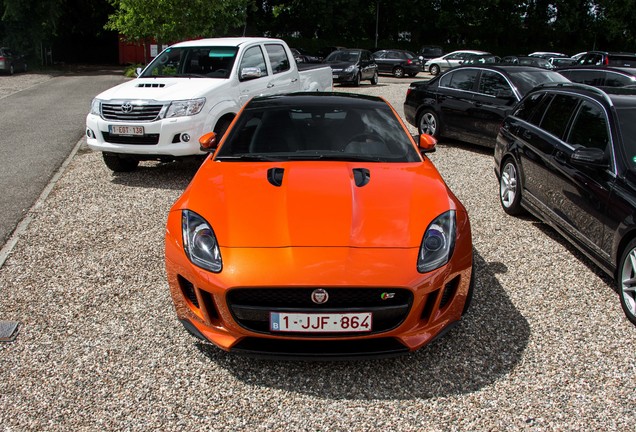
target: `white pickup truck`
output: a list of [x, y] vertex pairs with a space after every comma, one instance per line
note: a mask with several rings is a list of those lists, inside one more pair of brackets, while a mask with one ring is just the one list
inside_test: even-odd
[[185, 156], [204, 154], [200, 150], [198, 138], [209, 131], [214, 131], [222, 135], [243, 105], [254, 96], [303, 91], [332, 91], [332, 72], [330, 67], [318, 65], [300, 71], [289, 48], [283, 40], [264, 38], [217, 38], [182, 42], [166, 48], [134, 79], [105, 91], [93, 100], [86, 121], [87, 144], [91, 149], [102, 152], [104, 161], [111, 170], [118, 172], [134, 170], [141, 160], [170, 160]]

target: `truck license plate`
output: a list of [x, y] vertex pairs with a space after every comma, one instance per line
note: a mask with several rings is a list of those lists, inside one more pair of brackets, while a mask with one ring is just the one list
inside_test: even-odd
[[144, 135], [144, 126], [135, 126], [113, 125], [109, 125], [109, 133], [115, 135], [139, 136]]
[[290, 332], [319, 333], [370, 332], [372, 329], [372, 313], [307, 313], [284, 313], [270, 312], [270, 330], [274, 332]]

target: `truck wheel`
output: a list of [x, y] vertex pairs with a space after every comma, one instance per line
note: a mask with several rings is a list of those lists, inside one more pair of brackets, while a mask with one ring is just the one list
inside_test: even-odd
[[118, 154], [112, 153], [102, 152], [103, 159], [107, 167], [114, 172], [129, 172], [133, 171], [138, 167], [139, 161], [135, 159], [129, 158], [124, 157]]

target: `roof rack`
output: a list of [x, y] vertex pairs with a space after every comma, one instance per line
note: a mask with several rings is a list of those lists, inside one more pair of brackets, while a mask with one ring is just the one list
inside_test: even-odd
[[534, 88], [577, 88], [589, 91], [603, 97], [606, 102], [611, 106], [613, 106], [613, 103], [609, 97], [606, 92], [596, 87], [589, 85], [580, 83], [568, 82], [560, 82], [556, 83], [543, 83]]

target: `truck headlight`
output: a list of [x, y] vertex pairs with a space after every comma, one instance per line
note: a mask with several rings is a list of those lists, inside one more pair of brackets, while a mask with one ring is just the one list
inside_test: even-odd
[[192, 116], [198, 114], [202, 109], [206, 101], [206, 98], [200, 98], [196, 99], [184, 100], [177, 101], [173, 101], [168, 108], [165, 115], [165, 118], [177, 117], [186, 116]]
[[449, 210], [433, 220], [425, 232], [418, 257], [417, 268], [420, 273], [430, 272], [446, 264], [452, 255], [454, 249], [456, 234], [456, 218], [454, 210]]
[[222, 269], [222, 262], [220, 248], [214, 232], [208, 223], [201, 216], [194, 212], [187, 210], [182, 210], [182, 226], [183, 244], [184, 250], [188, 258], [194, 265], [218, 274]]
[[94, 98], [91, 103], [90, 112], [90, 114], [101, 116], [101, 106], [102, 100], [98, 99], [99, 98]]

